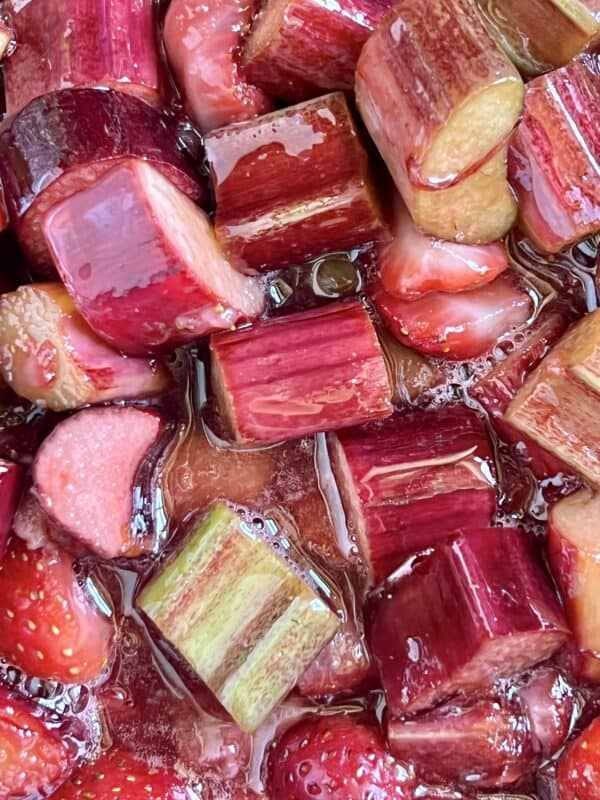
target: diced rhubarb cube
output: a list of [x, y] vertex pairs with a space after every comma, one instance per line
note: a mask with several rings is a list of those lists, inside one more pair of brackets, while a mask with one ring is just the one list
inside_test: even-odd
[[134, 497], [143, 490], [138, 486], [140, 469], [158, 445], [165, 426], [158, 414], [150, 410], [133, 407], [114, 406], [83, 410], [61, 422], [45, 440], [38, 451], [33, 466], [33, 475], [35, 491], [42, 507], [52, 520], [69, 536], [74, 552], [90, 551], [106, 558], [140, 555], [153, 547], [152, 537], [133, 534]]
[[334, 93], [242, 123], [213, 131], [205, 138], [206, 151], [216, 198], [216, 233], [227, 254], [239, 268], [250, 270], [272, 269], [298, 263], [327, 252], [347, 249], [376, 239], [384, 229], [378, 201], [375, 195], [366, 152], [343, 94]]
[[218, 396], [221, 410], [236, 440], [241, 441], [272, 442], [350, 426], [392, 414], [391, 390], [384, 360], [374, 327], [364, 306], [357, 300], [277, 318], [237, 332], [213, 336], [211, 340], [213, 386]]
[[7, 112], [13, 115], [35, 98], [65, 87], [98, 86], [108, 87], [131, 93], [152, 103], [159, 103], [159, 60], [155, 38], [154, 0], [139, 0], [134, 3], [124, 3], [119, 0], [104, 0], [101, 14], [94, 0], [38, 0], [25, 2], [10, 0], [4, 6], [14, 30], [17, 46], [3, 68]]
[[4, 459], [0, 459], [0, 559], [5, 551], [8, 538], [12, 525], [20, 494], [23, 474], [22, 468], [18, 465], [10, 461]]
[[600, 156], [600, 134], [595, 112], [600, 103], [600, 79], [596, 55], [589, 54], [571, 62], [566, 66], [531, 81], [527, 86], [524, 115], [511, 141], [509, 156], [509, 177], [518, 199], [520, 225], [540, 250], [554, 253], [600, 230], [600, 176], [597, 163]]
[[118, 349], [130, 355], [142, 355], [152, 351], [170, 349], [216, 330], [233, 329], [237, 323], [260, 315], [264, 307], [263, 291], [256, 279], [242, 275], [229, 264], [216, 241], [209, 217], [158, 171], [141, 160], [129, 160], [116, 167], [93, 184], [51, 207], [43, 222], [43, 233], [58, 270], [81, 313], [93, 330]]
[[0, 134], [0, 173], [10, 220], [31, 262], [37, 270], [49, 275], [54, 273], [51, 260], [41, 233], [41, 221], [46, 211], [57, 202], [91, 184], [119, 161], [126, 158], [146, 159], [195, 200], [202, 198], [204, 190], [199, 184], [187, 159], [179, 147], [176, 127], [152, 107], [132, 96], [116, 91], [89, 89], [67, 89], [37, 98], [18, 114], [7, 120]]
[[427, 234], [468, 243], [486, 243], [500, 238], [512, 224], [515, 209], [506, 182], [504, 145], [520, 115], [523, 101], [523, 84], [516, 70], [493, 40], [473, 4], [467, 0], [437, 0], [425, 4], [417, 0], [403, 0], [388, 15], [365, 45], [358, 62], [355, 89], [360, 112], [416, 224]]
[[571, 730], [577, 712], [575, 692], [563, 674], [553, 667], [541, 667], [535, 671], [518, 690], [518, 700], [528, 719], [534, 750], [545, 760], [551, 758], [564, 744]]
[[548, 658], [565, 641], [569, 632], [548, 578], [533, 551], [533, 544], [524, 533], [516, 529], [492, 528], [465, 532], [444, 543], [382, 594], [374, 609], [368, 637], [392, 716], [424, 710], [457, 692], [472, 692], [490, 687], [496, 679], [514, 674]]
[[268, 0], [253, 25], [243, 53], [243, 62], [249, 78], [274, 96], [293, 102], [317, 96], [324, 90], [352, 90], [354, 85], [354, 72], [362, 48], [377, 24], [393, 4], [388, 0], [347, 0], [334, 4], [318, 0]]
[[350, 530], [356, 537], [372, 577], [378, 582], [391, 574], [409, 554], [430, 547], [466, 525], [479, 528], [490, 524], [495, 509], [496, 491], [493, 457], [485, 426], [476, 414], [460, 405], [433, 412], [416, 410], [396, 415], [382, 422], [342, 431], [329, 437], [330, 456]]
[[406, 345], [424, 353], [449, 359], [460, 360], [479, 356], [490, 350], [498, 341], [526, 323], [533, 310], [532, 299], [522, 286], [514, 272], [510, 270], [501, 275], [492, 282], [469, 291], [452, 294], [437, 292], [413, 301], [399, 299], [386, 291], [381, 282], [377, 281], [370, 289], [373, 302], [389, 331]]
[[76, 308], [65, 288], [59, 283], [22, 285], [17, 291], [0, 296], [0, 374], [18, 395], [56, 411], [71, 410], [87, 404], [115, 400], [150, 397], [165, 392], [171, 384], [170, 374], [162, 362], [149, 359], [128, 358], [113, 350], [91, 330]]
[[591, 723], [564, 752], [559, 761], [556, 775], [559, 800], [597, 800], [600, 781], [600, 718], [596, 718]]
[[203, 519], [174, 559], [167, 563], [143, 590], [138, 601], [139, 606], [176, 650], [186, 659], [242, 729], [252, 733], [293, 687], [308, 665], [336, 632], [339, 622], [323, 601], [275, 551], [225, 505], [217, 503]]

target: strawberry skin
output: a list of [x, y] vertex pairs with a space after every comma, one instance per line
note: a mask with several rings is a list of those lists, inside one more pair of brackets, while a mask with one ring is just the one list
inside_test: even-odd
[[0, 654], [30, 676], [67, 683], [81, 683], [96, 677], [104, 670], [109, 660], [113, 631], [113, 626], [94, 606], [78, 582], [71, 559], [59, 549], [49, 545], [41, 549], [29, 550], [21, 540], [14, 536], [0, 565], [0, 596], [3, 600], [0, 615]]

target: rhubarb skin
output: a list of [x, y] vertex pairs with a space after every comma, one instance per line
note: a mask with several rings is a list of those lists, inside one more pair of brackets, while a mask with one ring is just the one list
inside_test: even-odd
[[160, 102], [159, 83], [159, 59], [155, 39], [154, 3], [150, 0], [141, 0], [135, 3], [123, 3], [118, 0], [103, 0], [101, 8], [89, 0], [38, 0], [24, 3], [17, 0], [9, 0], [5, 8], [18, 45], [7, 60], [4, 69], [6, 105], [8, 114], [15, 114], [35, 98], [63, 88], [103, 86], [131, 93], [143, 100], [156, 104]]
[[81, 313], [93, 330], [120, 351], [133, 356], [172, 349], [216, 330], [231, 330], [237, 323], [258, 317], [264, 309], [263, 290], [256, 279], [239, 274], [226, 260], [217, 242], [208, 216], [152, 166], [139, 160], [130, 159], [117, 166], [92, 185], [53, 206], [43, 219], [43, 233], [57, 269]]
[[0, 459], [0, 559], [4, 554], [21, 492], [23, 473], [22, 467], [10, 461], [4, 459]]
[[351, 300], [257, 324], [249, 329], [213, 336], [211, 342], [213, 387], [217, 394], [223, 415], [237, 441], [273, 442], [353, 425], [392, 415], [391, 390], [383, 356], [374, 328], [367, 312], [360, 302]]
[[244, 47], [243, 62], [247, 74], [251, 80], [274, 96], [294, 103], [317, 96], [325, 90], [353, 90], [356, 65], [362, 48], [378, 23], [393, 4], [388, 0], [344, 0], [336, 5], [320, 0], [269, 0], [262, 9], [252, 28]]
[[436, 550], [384, 592], [374, 606], [368, 638], [392, 715], [399, 716], [424, 710], [457, 692], [469, 693], [489, 688], [499, 677], [508, 677], [550, 657], [565, 641], [569, 633], [563, 614], [546, 575], [533, 550], [533, 544], [527, 535], [517, 529], [491, 528], [465, 532], [439, 545]]
[[433, 546], [466, 524], [478, 528], [490, 524], [496, 506], [496, 486], [494, 464], [489, 440], [484, 424], [473, 411], [458, 405], [434, 412], [419, 410], [396, 414], [385, 421], [330, 434], [328, 440], [331, 459], [350, 530], [356, 537], [373, 580], [378, 583], [389, 575], [412, 553]]
[[595, 111], [600, 103], [600, 82], [596, 55], [586, 54], [566, 66], [531, 81], [527, 86], [524, 115], [511, 141], [509, 156], [509, 179], [518, 199], [519, 224], [540, 251], [554, 253], [600, 230], [600, 178], [596, 164], [600, 156], [600, 129]]
[[360, 140], [345, 97], [340, 93], [333, 93], [302, 104], [264, 115], [254, 120], [213, 131], [204, 139], [217, 206], [215, 222], [217, 235], [228, 256], [237, 267], [246, 271], [272, 269], [299, 263], [327, 252], [342, 251], [377, 239], [384, 229], [379, 203], [374, 191], [367, 154]]
[[171, 375], [163, 363], [157, 360], [128, 358], [113, 350], [88, 327], [62, 283], [22, 285], [17, 291], [0, 296], [0, 374], [16, 393], [38, 404], [56, 411], [72, 410], [88, 404], [108, 401], [150, 397], [162, 394], [172, 386]]
[[137, 604], [177, 651], [187, 659], [199, 676], [243, 730], [253, 733], [288, 693], [309, 664], [335, 633], [339, 625], [338, 619], [286, 561], [282, 559], [226, 505], [217, 503], [202, 520], [176, 556], [168, 562], [142, 591]]
[[0, 171], [9, 219], [31, 263], [41, 275], [56, 277], [41, 231], [41, 221], [46, 211], [57, 202], [93, 183], [120, 160], [131, 157], [147, 160], [194, 200], [201, 201], [205, 193], [178, 144], [176, 129], [159, 112], [133, 96], [115, 91], [91, 89], [66, 89], [35, 99], [17, 115], [7, 119], [0, 131]]

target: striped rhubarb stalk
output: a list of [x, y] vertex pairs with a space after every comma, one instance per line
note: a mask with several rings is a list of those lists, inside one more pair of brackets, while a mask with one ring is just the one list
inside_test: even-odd
[[310, 663], [336, 632], [339, 622], [330, 609], [282, 558], [225, 504], [215, 504], [174, 559], [167, 563], [143, 590], [139, 598], [139, 606], [176, 650], [190, 663], [200, 677], [243, 730], [253, 732], [292, 688]]

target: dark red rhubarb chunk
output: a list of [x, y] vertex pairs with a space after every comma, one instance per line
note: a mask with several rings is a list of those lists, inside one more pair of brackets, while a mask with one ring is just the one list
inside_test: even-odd
[[93, 184], [54, 206], [44, 218], [43, 233], [59, 272], [80, 311], [93, 330], [118, 349], [130, 355], [142, 355], [157, 350], [168, 350], [214, 331], [234, 328], [236, 323], [257, 317], [264, 308], [263, 292], [257, 279], [242, 275], [227, 262], [217, 242], [208, 215], [153, 167], [139, 160], [129, 160], [116, 167]]
[[512, 675], [548, 658], [565, 641], [569, 632], [548, 578], [537, 559], [527, 535], [517, 529], [491, 528], [465, 532], [444, 543], [383, 593], [374, 607], [368, 637], [392, 716], [421, 711], [458, 692], [472, 692], [490, 687], [497, 678]]
[[22, 468], [18, 465], [10, 461], [4, 459], [0, 459], [0, 558], [5, 550], [8, 537], [11, 529], [21, 490], [22, 478]]
[[551, 758], [563, 745], [569, 734], [576, 715], [576, 703], [574, 690], [561, 672], [552, 667], [541, 667], [533, 672], [518, 691], [518, 700], [528, 719], [534, 750], [545, 760]]
[[474, 412], [461, 406], [435, 411], [416, 410], [397, 414], [384, 421], [341, 431], [328, 437], [333, 468], [341, 494], [348, 525], [358, 541], [372, 577], [378, 582], [391, 574], [407, 555], [435, 544], [465, 525], [478, 528], [490, 525], [495, 508], [496, 490], [494, 466], [490, 443], [484, 424]]
[[109, 87], [134, 94], [142, 99], [155, 103], [159, 102], [159, 61], [155, 38], [154, 4], [152, 0], [124, 3], [119, 0], [104, 0], [101, 14], [94, 0], [35, 0], [23, 3], [18, 0], [10, 0], [4, 6], [14, 30], [17, 46], [5, 63], [4, 78], [7, 113], [14, 114], [35, 98], [65, 87], [94, 86]]
[[596, 718], [592, 722], [565, 751], [560, 760], [557, 769], [557, 784], [559, 800], [599, 800], [600, 796], [600, 718]]
[[353, 90], [354, 74], [360, 51], [377, 24], [393, 4], [388, 0], [344, 0], [335, 4], [317, 0], [268, 0], [255, 21], [244, 49], [243, 61], [247, 74], [251, 80], [274, 96], [293, 102], [317, 96], [324, 90]]
[[518, 198], [520, 225], [540, 250], [553, 253], [600, 230], [600, 175], [597, 168], [600, 155], [600, 136], [597, 115], [600, 99], [600, 80], [596, 55], [589, 54], [575, 60], [563, 67], [531, 81], [527, 86], [524, 116], [512, 139], [509, 154], [509, 178]]
[[186, 109], [201, 131], [206, 132], [221, 126], [250, 119], [272, 109], [272, 103], [263, 91], [249, 83], [239, 63], [239, 51], [242, 38], [247, 32], [258, 5], [255, 0], [211, 0], [201, 3], [196, 0], [173, 0], [169, 6], [164, 25], [164, 42], [170, 64], [185, 100]]
[[258, 324], [249, 329], [213, 336], [211, 340], [213, 386], [218, 395], [220, 407], [236, 440], [241, 441], [271, 442], [344, 427], [388, 416], [392, 413], [391, 390], [384, 360], [374, 328], [367, 312], [360, 302], [352, 301], [294, 314]]
[[139, 470], [157, 444], [163, 429], [163, 422], [156, 412], [133, 407], [104, 407], [83, 410], [60, 423], [42, 444], [36, 456], [33, 468], [34, 487], [41, 506], [55, 524], [68, 535], [75, 550], [90, 551], [107, 558], [135, 556], [152, 548], [152, 536], [139, 536], [133, 534], [134, 496], [141, 491], [137, 484]]
[[158, 111], [131, 95], [108, 90], [86, 89], [66, 89], [35, 99], [19, 113], [6, 121], [0, 133], [0, 173], [10, 220], [32, 264], [42, 273], [53, 274], [52, 262], [41, 233], [41, 220], [46, 211], [57, 202], [92, 184], [120, 160], [131, 157], [147, 160], [196, 201], [202, 197], [203, 191], [178, 143], [176, 129]]
[[216, 197], [216, 233], [227, 254], [238, 267], [249, 270], [271, 269], [299, 263], [327, 252], [344, 250], [376, 239], [383, 230], [380, 208], [375, 195], [366, 152], [360, 140], [344, 94], [334, 93], [242, 123], [213, 131], [206, 137], [205, 146]]
[[372, 299], [386, 326], [403, 343], [417, 350], [431, 355], [457, 360], [480, 356], [491, 349], [498, 341], [526, 323], [533, 310], [532, 300], [524, 289], [513, 271], [507, 271], [490, 283], [472, 290], [453, 294], [437, 292], [414, 301], [402, 300], [386, 291], [381, 281], [371, 287]]

